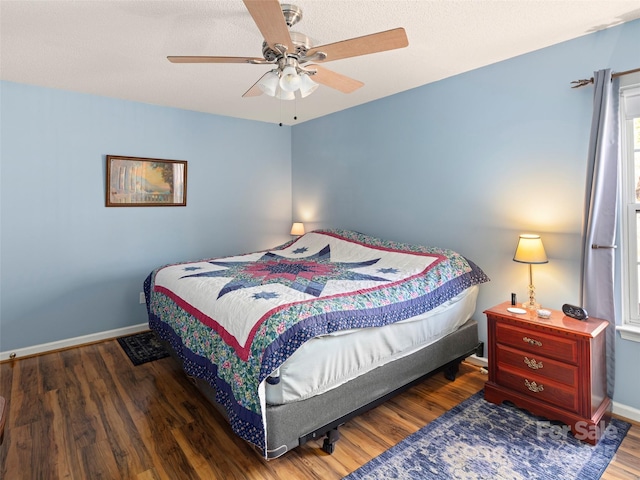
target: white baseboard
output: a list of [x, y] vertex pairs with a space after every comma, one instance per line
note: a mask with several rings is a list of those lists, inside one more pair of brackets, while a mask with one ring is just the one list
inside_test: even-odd
[[637, 422], [640, 422], [640, 409], [628, 406], [614, 401], [612, 410], [614, 414], [618, 415]]
[[466, 362], [473, 364], [478, 366], [487, 368], [488, 366], [488, 358], [486, 357], [478, 357], [478, 356], [474, 354], [469, 357], [466, 358]]
[[27, 347], [5, 352], [0, 352], [0, 361], [8, 360], [14, 358], [22, 358], [26, 357], [77, 346], [97, 342], [144, 331], [150, 329], [147, 323], [140, 324], [121, 328], [58, 341]]

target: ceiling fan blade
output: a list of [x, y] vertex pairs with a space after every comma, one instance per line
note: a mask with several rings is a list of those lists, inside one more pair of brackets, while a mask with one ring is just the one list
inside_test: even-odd
[[364, 83], [320, 66], [321, 65], [305, 65], [305, 68], [312, 70], [316, 70], [316, 73], [310, 77], [316, 82], [335, 89], [345, 93], [350, 93], [362, 87]]
[[390, 30], [354, 38], [334, 43], [314, 47], [307, 52], [306, 57], [311, 57], [317, 52], [322, 52], [326, 54], [326, 59], [311, 59], [315, 62], [325, 62], [385, 51], [401, 48], [408, 46], [408, 40], [404, 28], [397, 28]]
[[250, 88], [241, 96], [244, 97], [254, 97], [259, 96], [263, 94], [263, 92], [258, 85], [261, 80], [271, 72], [267, 72], [256, 81], [251, 88]]
[[264, 58], [250, 57], [235, 57], [213, 56], [168, 56], [167, 59], [173, 63], [245, 63], [264, 62]]
[[252, 17], [267, 44], [272, 48], [277, 44], [281, 44], [286, 46], [289, 52], [295, 51], [290, 35], [289, 30], [282, 11], [282, 8], [278, 0], [243, 0], [245, 5]]

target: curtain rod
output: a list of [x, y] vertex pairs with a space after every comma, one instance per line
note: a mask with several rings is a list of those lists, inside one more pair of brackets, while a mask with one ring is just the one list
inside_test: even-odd
[[[588, 79], [581, 79], [576, 81], [572, 81], [571, 84], [572, 84], [571, 88], [578, 88], [590, 84], [594, 83], [594, 78], [592, 77]], [[612, 73], [612, 79], [629, 74], [640, 72], [640, 68], [630, 70], [621, 72]]]

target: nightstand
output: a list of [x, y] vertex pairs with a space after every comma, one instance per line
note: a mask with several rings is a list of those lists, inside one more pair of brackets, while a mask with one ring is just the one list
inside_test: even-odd
[[539, 318], [534, 310], [523, 314], [517, 314], [507, 311], [511, 304], [506, 302], [485, 311], [488, 322], [488, 343], [489, 377], [485, 387], [485, 399], [496, 404], [509, 401], [532, 414], [559, 421], [567, 425], [578, 439], [594, 445], [600, 439], [609, 421], [611, 402], [606, 393], [606, 344], [605, 335], [608, 322], [595, 318], [580, 321], [566, 316], [560, 311], [553, 310], [550, 319]]

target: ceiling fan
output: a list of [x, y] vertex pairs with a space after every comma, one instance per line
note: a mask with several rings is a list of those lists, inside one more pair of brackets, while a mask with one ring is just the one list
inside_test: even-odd
[[262, 65], [270, 64], [276, 67], [262, 76], [251, 88], [244, 93], [243, 97], [259, 96], [264, 93], [270, 96], [286, 100], [296, 99], [295, 91], [302, 99], [312, 93], [321, 84], [345, 93], [351, 93], [364, 85], [363, 83], [318, 65], [326, 62], [406, 47], [408, 42], [404, 28], [399, 28], [314, 47], [306, 35], [288, 29], [301, 20], [302, 12], [299, 7], [289, 4], [280, 4], [278, 0], [242, 0], [264, 38], [262, 49], [263, 57], [188, 56], [167, 56], [169, 61], [175, 63], [245, 63]]

